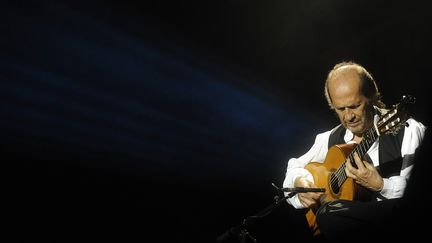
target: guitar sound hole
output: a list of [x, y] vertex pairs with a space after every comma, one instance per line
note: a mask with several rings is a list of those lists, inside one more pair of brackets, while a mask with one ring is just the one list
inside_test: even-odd
[[340, 189], [339, 186], [339, 181], [338, 177], [335, 176], [333, 172], [330, 177], [330, 183], [329, 183], [331, 188], [333, 192], [333, 193], [338, 194]]

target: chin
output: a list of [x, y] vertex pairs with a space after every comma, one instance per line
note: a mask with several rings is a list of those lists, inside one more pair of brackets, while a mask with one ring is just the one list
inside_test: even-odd
[[347, 129], [349, 129], [352, 133], [357, 134], [362, 134], [364, 131], [364, 129], [360, 127], [356, 127], [358, 126], [354, 127], [347, 127]]

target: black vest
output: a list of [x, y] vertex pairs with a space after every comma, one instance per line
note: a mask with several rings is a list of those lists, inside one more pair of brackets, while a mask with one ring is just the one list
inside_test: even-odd
[[[402, 168], [402, 162], [401, 149], [403, 137], [404, 135], [405, 127], [402, 127], [399, 132], [395, 135], [390, 134], [388, 135], [384, 134], [379, 136], [379, 165], [377, 168], [380, 173], [381, 177], [388, 177], [396, 175], [399, 175]], [[332, 130], [329, 140], [328, 147], [338, 144], [345, 144], [344, 137], [346, 130], [341, 124]]]

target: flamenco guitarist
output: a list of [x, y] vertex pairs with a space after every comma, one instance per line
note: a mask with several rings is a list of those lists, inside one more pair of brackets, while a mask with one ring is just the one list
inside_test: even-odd
[[[320, 133], [316, 136], [314, 144], [303, 156], [289, 159], [283, 187], [326, 187], [326, 192], [315, 192], [299, 193], [287, 200], [295, 209], [308, 209], [306, 217], [313, 235], [331, 239], [346, 237], [356, 238], [378, 233], [382, 230], [398, 199], [402, 197], [414, 164], [414, 155], [417, 148], [421, 144], [426, 128], [423, 124], [410, 117], [406, 118], [396, 132], [390, 133], [380, 133], [377, 121], [388, 111], [381, 100], [381, 95], [375, 81], [369, 72], [360, 64], [352, 62], [343, 62], [338, 64], [329, 72], [325, 84], [325, 96], [331, 109], [335, 111], [341, 124], [328, 131]], [[368, 199], [360, 201], [360, 191], [367, 192]], [[341, 166], [332, 165], [333, 160], [340, 160]], [[383, 118], [381, 123], [386, 122]], [[389, 127], [385, 124], [384, 129]]]

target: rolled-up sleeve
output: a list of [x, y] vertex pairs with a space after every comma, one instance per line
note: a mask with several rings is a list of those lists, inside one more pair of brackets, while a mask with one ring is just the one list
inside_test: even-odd
[[[305, 177], [312, 182], [314, 182], [312, 174], [304, 168], [309, 162], [323, 162], [325, 158], [326, 154], [328, 150], [328, 143], [330, 131], [326, 131], [328, 132], [321, 133], [316, 136], [314, 143], [307, 153], [297, 158], [292, 158], [288, 161], [286, 173], [285, 178], [283, 183], [283, 187], [294, 187], [294, 183], [296, 178], [300, 176]], [[294, 196], [287, 199], [288, 203], [292, 205], [295, 208], [305, 208], [300, 202], [297, 195]], [[285, 193], [286, 196], [288, 193]]]

